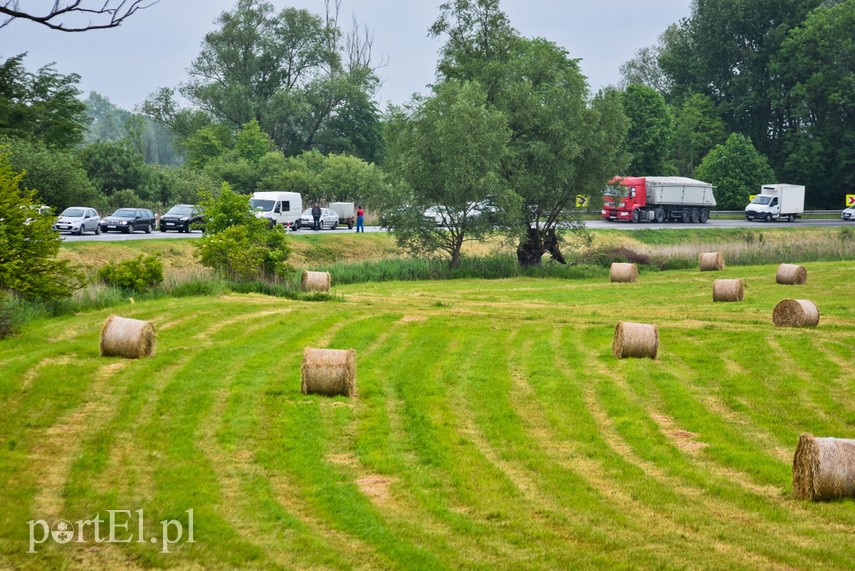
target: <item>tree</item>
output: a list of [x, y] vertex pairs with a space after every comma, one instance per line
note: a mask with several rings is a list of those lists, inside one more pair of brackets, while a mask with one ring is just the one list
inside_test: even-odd
[[718, 207], [725, 210], [741, 210], [749, 203], [749, 195], [758, 193], [761, 186], [775, 180], [775, 176], [765, 157], [756, 151], [748, 138], [734, 132], [723, 145], [716, 146], [703, 160], [695, 172], [695, 177], [713, 184]]
[[[442, 251], [448, 255], [450, 268], [457, 268], [462, 246], [466, 241], [482, 239], [495, 221], [483, 205], [503, 204], [505, 189], [499, 169], [511, 135], [504, 115], [486, 106], [486, 95], [478, 84], [449, 81], [437, 86], [433, 97], [425, 101], [416, 101], [408, 114], [402, 111], [393, 114], [388, 126], [388, 168], [392, 177], [408, 190], [403, 196], [403, 201], [386, 211], [383, 224], [391, 229], [398, 244], [418, 254]], [[438, 227], [435, 220], [422, 214], [431, 209], [441, 217], [444, 227]]]
[[118, 190], [129, 189], [137, 191], [145, 187], [149, 171], [142, 157], [126, 139], [118, 142], [104, 141], [92, 143], [80, 149], [78, 155], [85, 166], [89, 178], [104, 195], [109, 196]]
[[694, 0], [691, 17], [682, 21], [666, 38], [659, 61], [661, 67], [672, 83], [671, 101], [680, 102], [694, 92], [706, 94], [714, 101], [729, 131], [742, 133], [749, 137], [757, 149], [778, 165], [782, 159], [780, 141], [783, 126], [780, 115], [773, 111], [771, 97], [776, 85], [769, 69], [772, 61], [791, 29], [801, 24], [811, 10], [823, 4], [825, 0]]
[[637, 176], [652, 176], [668, 174], [670, 168], [666, 162], [671, 154], [673, 131], [673, 119], [662, 95], [651, 87], [634, 84], [627, 87], [622, 97], [623, 109], [629, 120], [629, 129], [626, 136], [626, 150], [631, 157], [629, 171]]
[[774, 100], [775, 109], [783, 116], [784, 125], [782, 173], [787, 180], [801, 181], [810, 187], [810, 199], [814, 204], [828, 207], [840, 205], [842, 195], [855, 192], [855, 107], [852, 103], [855, 90], [855, 41], [851, 32], [855, 27], [855, 0], [848, 0], [831, 7], [822, 7], [813, 11], [801, 26], [790, 31], [774, 61], [772, 71], [781, 86]]
[[29, 20], [56, 30], [66, 32], [79, 32], [117, 27], [126, 19], [139, 10], [155, 5], [160, 0], [55, 0], [49, 10], [39, 12], [31, 8], [21, 9], [19, 0], [3, 0], [0, 4], [0, 14], [9, 17], [0, 24], [0, 29], [16, 19]]
[[676, 112], [674, 132], [674, 151], [673, 160], [679, 174], [683, 176], [691, 176], [703, 157], [715, 146], [724, 142], [726, 135], [725, 126], [723, 121], [718, 114], [712, 101], [708, 96], [700, 94], [692, 94]]
[[[200, 54], [189, 67], [190, 80], [179, 88], [181, 93], [209, 119], [235, 130], [253, 119], [286, 155], [297, 155], [306, 150], [316, 149], [322, 152], [348, 151], [370, 160], [379, 155], [379, 118], [372, 100], [378, 81], [370, 59], [370, 42], [343, 36], [337, 25], [337, 8], [323, 18], [295, 8], [286, 8], [278, 12], [266, 0], [240, 0], [233, 11], [223, 13], [218, 20], [218, 29], [207, 34]], [[146, 112], [185, 136], [192, 134], [187, 129], [201, 117], [178, 107], [172, 90], [162, 89], [149, 97], [144, 105]]]
[[[442, 49], [438, 70], [439, 78], [478, 81], [485, 89], [488, 103], [506, 115], [512, 133], [508, 152], [503, 160], [502, 174], [508, 186], [520, 198], [520, 216], [510, 218], [507, 222], [518, 221], [515, 229], [521, 234], [516, 256], [522, 265], [539, 265], [544, 254], [548, 252], [559, 262], [565, 261], [560, 246], [564, 222], [570, 217], [578, 194], [600, 196], [608, 179], [620, 171], [623, 160], [623, 141], [627, 125], [617, 93], [606, 92], [590, 100], [587, 85], [576, 60], [570, 58], [565, 50], [546, 40], [522, 38], [512, 29], [497, 0], [456, 0], [442, 5], [440, 17], [431, 29], [432, 36], [447, 35], [449, 39]], [[577, 220], [574, 229], [585, 227]]]
[[108, 206], [89, 179], [83, 164], [74, 152], [49, 148], [42, 142], [8, 138], [0, 138], [0, 143], [7, 146], [7, 159], [14, 171], [22, 173], [21, 183], [24, 187], [38, 189], [39, 203], [51, 206], [57, 213], [70, 206], [89, 206], [103, 210]]
[[59, 235], [51, 229], [55, 219], [50, 213], [40, 211], [40, 202], [35, 191], [21, 188], [23, 176], [12, 169], [7, 154], [0, 152], [0, 225], [0, 291], [6, 291], [23, 298], [50, 301], [66, 297], [82, 285], [82, 276], [66, 262], [55, 259], [61, 243]]
[[86, 106], [77, 98], [81, 93], [77, 87], [80, 78], [77, 74], [61, 75], [50, 65], [42, 67], [35, 73], [28, 72], [23, 65], [24, 53], [10, 58], [0, 65], [0, 134], [42, 141], [51, 146], [69, 149], [80, 143], [88, 121], [85, 114]]

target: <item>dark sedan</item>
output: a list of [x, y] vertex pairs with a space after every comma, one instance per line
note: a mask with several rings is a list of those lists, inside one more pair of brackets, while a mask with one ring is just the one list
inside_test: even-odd
[[188, 233], [192, 231], [192, 227], [203, 222], [203, 217], [200, 209], [193, 205], [180, 204], [174, 206], [165, 214], [161, 217], [159, 227], [162, 232], [169, 230]]
[[150, 234], [155, 225], [155, 217], [153, 212], [149, 209], [137, 208], [120, 208], [107, 217], [102, 219], [100, 223], [101, 232], [116, 231], [127, 233], [142, 230]]

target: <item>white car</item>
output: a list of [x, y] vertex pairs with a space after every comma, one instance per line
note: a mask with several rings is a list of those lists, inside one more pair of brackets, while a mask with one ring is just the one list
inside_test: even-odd
[[[338, 214], [334, 211], [328, 208], [321, 208], [320, 229], [328, 228], [329, 229], [334, 229], [337, 227], [339, 220]], [[312, 209], [311, 208], [304, 211], [297, 223], [297, 228], [303, 228], [312, 229], [314, 225], [314, 219], [312, 213]]]
[[74, 234], [81, 235], [85, 232], [92, 231], [97, 235], [100, 234], [100, 224], [101, 218], [95, 209], [86, 207], [69, 207], [62, 212], [53, 226], [53, 229], [59, 232], [69, 232]]
[[855, 206], [851, 206], [853, 207], [849, 207], [842, 211], [842, 215], [841, 216], [843, 220], [855, 221]]

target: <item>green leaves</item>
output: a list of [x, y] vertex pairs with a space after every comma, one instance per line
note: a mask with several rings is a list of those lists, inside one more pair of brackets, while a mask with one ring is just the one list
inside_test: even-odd
[[707, 181], [714, 185], [718, 208], [725, 210], [741, 210], [749, 203], [748, 196], [757, 193], [761, 185], [775, 181], [775, 175], [764, 156], [757, 152], [747, 137], [733, 133], [724, 144], [716, 146], [704, 159], [695, 172], [695, 178]]

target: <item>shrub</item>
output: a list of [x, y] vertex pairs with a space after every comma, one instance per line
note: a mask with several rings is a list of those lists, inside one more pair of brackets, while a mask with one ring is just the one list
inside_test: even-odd
[[110, 262], [99, 270], [99, 278], [108, 285], [141, 293], [153, 290], [163, 281], [163, 264], [158, 256], [147, 256], [143, 254], [136, 258], [116, 263]]
[[204, 266], [212, 268], [228, 279], [242, 281], [265, 280], [276, 280], [286, 277], [293, 269], [286, 263], [290, 253], [284, 228], [280, 227], [269, 228], [265, 220], [257, 218], [249, 208], [247, 197], [235, 194], [225, 182], [219, 197], [215, 199], [209, 197], [202, 204], [206, 217], [207, 235], [195, 243], [196, 255]]

